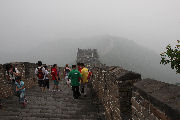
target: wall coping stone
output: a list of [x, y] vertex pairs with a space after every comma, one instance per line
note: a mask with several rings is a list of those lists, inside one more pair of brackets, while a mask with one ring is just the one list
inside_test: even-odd
[[134, 84], [134, 90], [139, 92], [141, 96], [147, 100], [156, 107], [158, 107], [161, 111], [165, 112], [165, 114], [174, 120], [174, 119], [176, 120], [180, 119], [180, 86], [178, 86], [166, 83], [160, 81], [154, 80], [147, 78], [148, 79], [141, 80]]

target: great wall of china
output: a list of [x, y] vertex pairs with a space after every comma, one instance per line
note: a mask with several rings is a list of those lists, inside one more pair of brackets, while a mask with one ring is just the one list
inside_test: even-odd
[[[96, 49], [90, 49], [86, 50], [82, 49], [78, 49], [77, 58], [76, 62], [83, 62], [89, 66], [93, 73], [89, 86], [92, 103], [96, 105], [98, 110], [97, 110], [99, 118], [103, 119], [112, 120], [180, 120], [180, 87], [175, 85], [169, 84], [155, 80], [149, 79], [142, 79], [140, 74], [129, 71], [117, 66], [107, 66], [100, 63], [98, 53]], [[21, 72], [27, 88], [30, 88], [36, 85], [36, 79], [35, 81], [34, 70], [37, 64], [29, 63], [13, 63]], [[9, 99], [6, 97], [12, 96], [12, 92], [11, 87], [5, 79], [5, 65], [0, 65], [0, 99]]]

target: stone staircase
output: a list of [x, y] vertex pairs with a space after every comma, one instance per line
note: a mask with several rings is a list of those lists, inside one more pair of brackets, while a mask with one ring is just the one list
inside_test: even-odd
[[[73, 99], [72, 94], [71, 87], [66, 86], [64, 81], [61, 81], [59, 85], [62, 91], [58, 91], [54, 92], [46, 90], [43, 94], [40, 90], [38, 86], [34, 87], [30, 89], [26, 90], [26, 97], [28, 100], [28, 105], [24, 108], [22, 108], [18, 101], [18, 97], [14, 96], [4, 100], [2, 100], [3, 106], [3, 107], [0, 111], [0, 120], [96, 120], [98, 119], [97, 114], [96, 105], [95, 107], [92, 103], [91, 105], [91, 98], [89, 94], [87, 97], [82, 97], [79, 99]], [[53, 82], [51, 82], [50, 88], [52, 88], [53, 84]]]

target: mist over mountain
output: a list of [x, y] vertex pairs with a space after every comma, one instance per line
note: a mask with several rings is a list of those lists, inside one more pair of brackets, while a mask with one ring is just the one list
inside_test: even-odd
[[[25, 45], [27, 46], [20, 46], [18, 42], [16, 46], [11, 46], [11, 52], [2, 47], [0, 48], [2, 49], [0, 53], [3, 57], [1, 60], [1, 63], [5, 63], [15, 61], [21, 61], [36, 62], [41, 59], [44, 63], [51, 64], [57, 63], [58, 65], [63, 66], [68, 63], [71, 64], [75, 63], [78, 48], [85, 48], [83, 49], [93, 48], [98, 49], [99, 54], [101, 62], [108, 65], [113, 65], [120, 66], [128, 70], [136, 72], [141, 74], [143, 78], [151, 78], [162, 81], [173, 83], [179, 82], [179, 75], [174, 72], [169, 66], [160, 65], [160, 55], [155, 53], [155, 52], [144, 47], [139, 45], [133, 41], [124, 38], [111, 36], [109, 35], [102, 36], [96, 36], [87, 38], [75, 39], [71, 39], [65, 38], [49, 41], [33, 43], [30, 42]], [[16, 50], [18, 45], [22, 49]]]
[[114, 37], [111, 37], [107, 38], [106, 42], [104, 42], [104, 46], [107, 46], [104, 51], [102, 48], [100, 52], [101, 60], [102, 62], [107, 64], [108, 65], [118, 65], [128, 70], [136, 72], [141, 74], [143, 78], [151, 78], [162, 81], [166, 82], [173, 83], [179, 82], [179, 74], [175, 74], [177, 73], [169, 67], [171, 66], [164, 66], [160, 64], [160, 55], [151, 50], [137, 44], [133, 41], [128, 40], [124, 38]]

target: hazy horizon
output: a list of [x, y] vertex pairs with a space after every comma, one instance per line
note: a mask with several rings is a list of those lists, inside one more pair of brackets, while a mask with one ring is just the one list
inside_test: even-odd
[[22, 45], [27, 45], [26, 43], [30, 43], [32, 44], [27, 44], [33, 46], [33, 42], [44, 41], [52, 41], [56, 39], [61, 40], [61, 38], [78, 38], [89, 37], [97, 35], [106, 35], [106, 34], [114, 36], [123, 37], [134, 41], [141, 45], [142, 45], [153, 50], [157, 53], [159, 53], [165, 48], [168, 43], [172, 44], [176, 43], [176, 40], [180, 38], [180, 15], [179, 8], [180, 0], [153, 0], [149, 1], [139, 0], [134, 1], [130, 0], [123, 1], [117, 0], [85, 0], [87, 1], [79, 0], [60, 0], [26, 0], [28, 1], [20, 0], [0, 0], [0, 26], [0, 33], [1, 47], [5, 45], [10, 41], [14, 44], [20, 41]]

